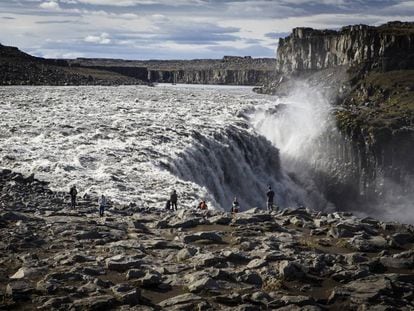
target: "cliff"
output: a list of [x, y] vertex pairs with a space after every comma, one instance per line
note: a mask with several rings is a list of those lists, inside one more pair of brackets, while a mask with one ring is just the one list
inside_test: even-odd
[[[344, 163], [341, 172], [337, 171], [332, 175], [341, 176], [337, 181], [334, 176], [327, 177], [329, 195], [340, 207], [360, 205], [366, 208], [368, 200], [379, 204], [389, 195], [402, 198], [407, 197], [414, 183], [414, 23], [391, 22], [378, 27], [373, 27], [364, 25], [348, 26], [338, 31], [332, 30], [316, 30], [308, 28], [297, 28], [286, 38], [280, 39], [278, 51], [277, 67], [280, 78], [259, 91], [281, 95], [288, 94], [294, 87], [297, 80], [303, 81], [324, 93], [333, 105], [337, 126], [343, 138], [340, 142], [335, 138], [328, 144], [337, 149], [331, 162]], [[401, 190], [395, 192], [396, 186]]]
[[4, 46], [0, 44], [0, 85], [112, 85], [129, 84], [162, 83], [211, 84], [248, 85], [263, 85], [276, 78], [275, 69], [276, 64], [275, 59], [256, 59], [249, 57], [226, 56], [220, 59], [170, 60], [149, 60], [145, 61], [135, 60], [107, 59], [80, 58], [76, 59], [46, 59], [32, 56], [21, 51], [15, 47]]
[[379, 27], [374, 27], [363, 25], [347, 26], [338, 31], [330, 30], [316, 30], [309, 28], [295, 28], [290, 36], [280, 40], [277, 55], [277, 70], [283, 73], [293, 73], [308, 70], [317, 70], [345, 65], [350, 66], [366, 63], [371, 68], [381, 68], [381, 70], [395, 70], [411, 68], [414, 66], [414, 23], [391, 22]]
[[150, 82], [169, 83], [202, 84], [218, 84], [241, 85], [262, 85], [270, 81], [276, 77], [275, 70], [276, 63], [275, 59], [243, 57], [226, 56], [221, 59], [205, 59], [183, 60], [149, 60], [145, 61], [133, 60], [101, 59], [93, 59], [79, 58], [75, 60], [67, 60], [73, 66], [80, 66], [88, 68], [95, 68], [108, 70], [141, 78], [145, 75], [144, 70], [148, 71], [146, 79]]

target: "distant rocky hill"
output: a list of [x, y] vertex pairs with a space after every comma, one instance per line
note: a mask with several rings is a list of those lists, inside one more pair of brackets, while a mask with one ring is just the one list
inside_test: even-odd
[[222, 59], [178, 60], [156, 60], [142, 61], [111, 59], [94, 59], [80, 58], [73, 60], [37, 58], [25, 53], [14, 47], [0, 45], [0, 85], [111, 85], [155, 83], [153, 82], [168, 83], [212, 84], [249, 85], [264, 85], [275, 78], [275, 59], [254, 59], [250, 57], [239, 57], [227, 56]]
[[131, 84], [143, 84], [143, 81], [106, 70], [101, 70], [90, 68], [72, 67], [64, 60], [57, 60], [34, 57], [21, 51], [17, 48], [0, 45], [0, 85], [108, 85]]
[[[355, 198], [372, 193], [376, 198], [388, 187], [378, 181], [377, 177], [386, 178], [392, 183], [404, 184], [406, 189], [411, 189], [414, 173], [414, 22], [391, 22], [377, 27], [362, 25], [348, 26], [338, 30], [316, 30], [309, 28], [295, 28], [290, 36], [279, 40], [279, 47], [277, 53], [277, 79], [263, 88], [256, 90], [261, 93], [286, 94], [294, 88], [297, 81], [303, 81], [323, 92], [336, 108], [335, 114], [338, 127], [346, 139], [352, 142], [351, 150], [338, 152], [338, 162], [352, 164], [348, 167], [350, 174], [349, 181], [353, 183], [353, 191], [345, 190], [343, 196]], [[336, 193], [336, 197], [342, 198]]]

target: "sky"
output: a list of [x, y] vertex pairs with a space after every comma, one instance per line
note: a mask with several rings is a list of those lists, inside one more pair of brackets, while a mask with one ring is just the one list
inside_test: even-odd
[[178, 59], [221, 58], [225, 55], [264, 57], [275, 57], [279, 38], [286, 37], [294, 27], [304, 27], [337, 29], [343, 26], [355, 24], [379, 25], [393, 20], [414, 21], [414, 0], [239, 0], [0, 0], [0, 44], [15, 46], [32, 55], [50, 58], [66, 58], [89, 57], [129, 59]]

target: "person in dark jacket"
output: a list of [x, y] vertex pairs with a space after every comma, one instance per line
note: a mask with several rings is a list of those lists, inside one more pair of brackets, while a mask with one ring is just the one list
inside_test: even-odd
[[77, 193], [78, 193], [75, 185], [73, 185], [70, 189], [69, 193], [71, 197], [71, 207], [74, 208], [75, 208], [76, 204], [76, 199]]
[[177, 206], [178, 196], [175, 189], [174, 191], [173, 189], [172, 195], [171, 193], [170, 199], [172, 210], [174, 210], [174, 207], [177, 212]]
[[270, 185], [266, 194], [267, 200], [267, 208], [269, 212], [273, 211], [273, 206], [274, 196], [275, 194]]
[[99, 213], [100, 217], [104, 216], [104, 211], [106, 207], [107, 203], [107, 200], [103, 193], [99, 199], [98, 198], [99, 209]]
[[166, 210], [170, 210], [171, 208], [171, 201], [169, 200], [167, 200], [165, 207]]

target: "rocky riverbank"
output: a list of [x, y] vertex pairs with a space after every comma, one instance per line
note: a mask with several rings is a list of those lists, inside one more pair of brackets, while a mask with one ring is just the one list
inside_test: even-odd
[[233, 217], [227, 213], [212, 211], [203, 213], [193, 210], [180, 210], [174, 213], [144, 209], [134, 206], [111, 206], [102, 218], [98, 217], [97, 203], [89, 198], [81, 199], [76, 209], [70, 209], [67, 194], [51, 192], [46, 183], [4, 169], [0, 173], [0, 231], [1, 235], [0, 280], [0, 309], [30, 310], [34, 309], [79, 310], [126, 309], [145, 310], [333, 310], [337, 309], [362, 310], [412, 310], [414, 294], [414, 226], [379, 221], [371, 218], [360, 219], [345, 213], [323, 214], [304, 209], [286, 210], [269, 214], [259, 209], [251, 209]]

